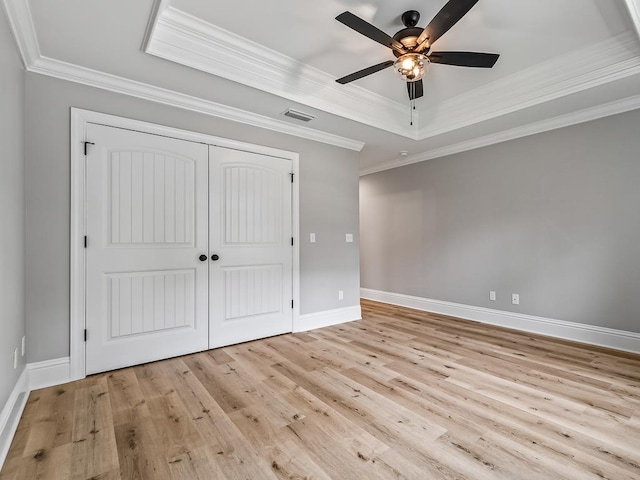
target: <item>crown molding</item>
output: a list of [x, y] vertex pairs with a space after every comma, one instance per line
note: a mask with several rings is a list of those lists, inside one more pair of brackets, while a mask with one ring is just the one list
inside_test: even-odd
[[476, 149], [512, 140], [574, 125], [626, 112], [640, 108], [640, 95], [630, 97], [559, 116], [496, 133], [451, 145], [427, 151], [399, 160], [389, 161], [371, 168], [361, 170], [360, 176], [363, 176], [438, 158]]
[[155, 86], [57, 60], [41, 56], [28, 70], [32, 72], [49, 76], [109, 91], [184, 109], [228, 120], [258, 127], [355, 151], [361, 151], [364, 146], [363, 142], [297, 125], [247, 111]]
[[[21, 54], [24, 65], [27, 71], [86, 85], [118, 93], [233, 121], [356, 151], [361, 151], [364, 146], [363, 142], [297, 125], [251, 112], [129, 79], [50, 58], [41, 55], [28, 1], [24, 0], [2, 0], [3, 5]], [[161, 10], [166, 0], [158, 0], [157, 8]]]
[[34, 24], [33, 23], [31, 11], [27, 0], [3, 0], [2, 4], [20, 52], [24, 65], [27, 70], [41, 55]]
[[[145, 52], [152, 55], [239, 83], [333, 114], [412, 139], [416, 138], [416, 127], [410, 127], [407, 118], [408, 106], [362, 88], [356, 85], [337, 85], [334, 76], [195, 17], [170, 6], [157, 13], [155, 25], [146, 44]], [[252, 75], [244, 75], [249, 70]]]
[[169, 5], [170, 0], [154, 0], [150, 16], [146, 27], [143, 41], [141, 47], [142, 51], [146, 51], [147, 46], [154, 33], [158, 18], [162, 13]]
[[[629, 32], [594, 46], [540, 64], [443, 102], [438, 110], [447, 112], [447, 117], [437, 117], [437, 127], [424, 125], [412, 131], [406, 125], [406, 107], [354, 85], [336, 86], [333, 78], [298, 62], [293, 64], [309, 77], [313, 91], [322, 91], [332, 86], [317, 108], [330, 112], [332, 93], [341, 95], [335, 111], [347, 110], [353, 113], [352, 105], [357, 105], [363, 117], [352, 119], [417, 141], [468, 126], [626, 77], [640, 72], [640, 56], [637, 38]], [[164, 104], [361, 152], [365, 143], [286, 122], [188, 95], [42, 56], [30, 11], [28, 0], [1, 0], [20, 51], [26, 70]], [[394, 160], [361, 172], [362, 175], [465, 151], [638, 108], [637, 96], [568, 114], [418, 154], [398, 162]], [[190, 16], [188, 27], [200, 24], [204, 29], [204, 38], [198, 30], [184, 30], [181, 20], [170, 25], [172, 18], [187, 15], [168, 6], [168, 0], [156, 0], [152, 19], [147, 27], [145, 50], [159, 40], [157, 26], [165, 19], [169, 32], [177, 30], [178, 36], [190, 35], [196, 44], [210, 45], [211, 25]], [[640, 38], [640, 0], [625, 0], [632, 21]], [[292, 66], [290, 59], [270, 50], [282, 60], [279, 75]], [[296, 101], [309, 105], [308, 95], [299, 94]], [[223, 34], [222, 45], [230, 41]], [[197, 57], [198, 51], [190, 53]]]
[[432, 118], [434, 125], [421, 126], [418, 137], [422, 140], [508, 114], [640, 73], [640, 51], [638, 47], [638, 40], [633, 33], [627, 32], [589, 47], [560, 56], [464, 93], [442, 103], [438, 111], [446, 113]]
[[637, 34], [640, 40], [640, 0], [625, 0], [628, 9]]
[[[172, 7], [168, 7], [157, 14], [155, 28], [146, 47], [147, 53], [241, 83], [337, 115], [416, 140], [422, 140], [469, 126], [640, 73], [640, 51], [636, 34], [629, 32], [577, 51], [556, 57], [447, 100], [438, 105], [437, 114], [423, 117], [429, 124], [416, 120], [417, 129], [406, 124], [406, 106], [353, 85], [340, 86], [335, 84], [334, 77], [272, 50], [267, 49], [240, 36], [199, 19]], [[625, 0], [636, 25], [640, 33], [640, 0]], [[251, 69], [252, 75], [246, 76], [239, 73]]]

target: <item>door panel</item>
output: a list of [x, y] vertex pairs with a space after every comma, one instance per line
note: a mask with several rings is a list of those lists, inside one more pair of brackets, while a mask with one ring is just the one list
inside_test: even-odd
[[208, 255], [208, 180], [208, 148], [204, 145], [98, 125], [88, 125], [88, 136], [94, 144], [87, 159], [87, 307], [86, 322], [88, 331], [86, 373], [94, 373], [206, 349], [208, 345], [208, 262], [198, 260], [200, 254]]
[[148, 152], [110, 151], [106, 160], [107, 182], [108, 228], [109, 246], [161, 245], [166, 246], [174, 245], [178, 246], [193, 245], [194, 233], [194, 221], [195, 163], [194, 159], [177, 157], [165, 153]]
[[110, 326], [109, 335], [111, 339], [132, 335], [184, 327], [193, 327], [195, 323], [195, 297], [194, 292], [195, 270], [187, 270], [106, 274], [107, 282], [107, 294], [106, 305], [109, 310], [107, 317]]
[[258, 315], [281, 313], [281, 296], [283, 280], [282, 265], [260, 265], [256, 266], [232, 267], [222, 268], [224, 275], [223, 281], [224, 289], [224, 308], [226, 321]]
[[291, 181], [292, 162], [288, 160], [218, 147], [210, 147], [210, 252], [219, 256], [219, 260], [210, 262], [210, 348], [266, 337], [292, 331], [292, 308]]

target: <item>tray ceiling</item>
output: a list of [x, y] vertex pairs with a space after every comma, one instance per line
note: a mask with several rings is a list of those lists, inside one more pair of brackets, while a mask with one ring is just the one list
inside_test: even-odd
[[[211, 114], [357, 149], [362, 147], [361, 168], [364, 173], [439, 156], [640, 107], [640, 0], [520, 0], [482, 0], [457, 24], [436, 43], [434, 50], [465, 50], [501, 53], [497, 66], [489, 70], [433, 65], [424, 80], [425, 96], [417, 101], [413, 126], [405, 86], [390, 69], [345, 86], [335, 83], [335, 78], [394, 57], [389, 50], [337, 22], [334, 17], [347, 9], [392, 35], [402, 27], [399, 14], [408, 9], [420, 10], [422, 27], [447, 3], [443, 0], [385, 2], [381, 0], [330, 0], [319, 2], [245, 0], [240, 9], [236, 2], [189, 0], [113, 0], [106, 2], [71, 0], [3, 0], [29, 70]], [[281, 115], [289, 107], [313, 114], [317, 118], [303, 127]], [[400, 159], [398, 151], [410, 152]]]

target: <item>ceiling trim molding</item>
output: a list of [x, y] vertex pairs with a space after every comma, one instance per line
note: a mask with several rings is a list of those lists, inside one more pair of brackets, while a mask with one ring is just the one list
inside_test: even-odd
[[632, 20], [634, 24], [639, 40], [640, 38], [640, 0], [625, 0], [628, 9]]
[[27, 0], [3, 0], [2, 3], [20, 52], [24, 65], [27, 70], [41, 55], [30, 8]]
[[[41, 55], [36, 32], [27, 0], [1, 0], [21, 54], [24, 65], [27, 71], [65, 80], [130, 96], [155, 102], [282, 133], [359, 152], [364, 148], [364, 142], [293, 124], [280, 120], [166, 89], [50, 58]], [[164, 0], [159, 0], [157, 8], [161, 10]]]
[[[172, 7], [168, 7], [157, 15], [155, 30], [147, 45], [147, 53], [268, 92], [330, 113], [416, 140], [422, 140], [469, 126], [640, 73], [640, 51], [636, 35], [630, 32], [549, 60], [454, 97], [439, 104], [433, 115], [423, 116], [424, 121], [413, 121], [419, 128], [408, 126], [406, 119], [406, 106], [354, 85], [337, 86], [332, 76], [294, 59], [263, 47], [242, 37]], [[640, 28], [640, 0], [626, 0], [632, 17], [637, 16]], [[242, 75], [248, 68], [254, 73], [250, 76]]]
[[446, 117], [434, 116], [433, 120], [438, 126], [423, 126], [417, 136], [422, 140], [534, 106], [640, 73], [640, 52], [638, 48], [638, 41], [634, 34], [628, 32], [595, 45], [550, 60], [515, 74], [502, 78], [487, 85], [464, 93], [443, 103], [439, 111], [446, 112]]
[[587, 122], [610, 116], [635, 110], [640, 108], [640, 94], [631, 97], [584, 109], [578, 111], [525, 125], [493, 134], [416, 154], [401, 160], [399, 159], [362, 170], [359, 176], [363, 176], [405, 166], [476, 149], [562, 128]]
[[213, 116], [224, 119], [266, 129], [355, 151], [361, 151], [364, 146], [363, 142], [305, 127], [292, 124], [265, 116], [185, 94], [99, 71], [41, 56], [28, 70], [32, 72], [49, 76], [109, 91]]
[[[155, 25], [145, 48], [146, 53], [245, 85], [333, 114], [413, 139], [416, 139], [416, 127], [410, 127], [408, 119], [408, 104], [399, 103], [355, 85], [338, 85], [334, 76], [195, 17], [171, 6], [157, 13]], [[249, 70], [252, 75], [242, 75]]]
[[145, 51], [150, 40], [153, 37], [158, 18], [164, 10], [168, 7], [170, 0], [154, 0], [150, 16], [146, 27], [143, 41], [141, 47], [142, 51]]
[[[461, 128], [525, 108], [611, 82], [640, 72], [640, 57], [637, 38], [629, 32], [595, 46], [547, 62], [455, 97], [443, 103], [451, 114], [446, 118], [433, 117], [438, 121], [438, 129], [425, 126], [418, 130], [408, 130], [404, 116], [393, 131], [386, 127], [378, 127], [417, 141]], [[42, 56], [40, 50], [28, 0], [1, 0], [27, 71], [37, 73], [205, 114], [278, 132], [361, 152], [364, 146], [363, 142], [297, 125], [203, 99]], [[437, 149], [427, 151], [398, 161], [394, 160], [360, 172], [364, 175], [461, 152], [640, 108], [638, 96], [629, 98], [586, 109]], [[353, 105], [354, 89], [365, 104], [367, 113], [372, 119], [378, 106], [376, 96], [384, 100], [389, 108], [406, 110], [404, 106], [354, 85], [345, 85], [349, 91], [342, 105]], [[640, 36], [640, 0], [624, 0], [639, 38]], [[155, 0], [154, 15], [159, 19], [168, 9], [168, 0]], [[491, 101], [491, 92], [508, 93], [509, 97], [499, 104]], [[157, 22], [149, 22], [147, 33], [150, 41]], [[316, 89], [327, 88], [324, 84], [314, 83]], [[299, 103], [308, 104], [305, 96]]]

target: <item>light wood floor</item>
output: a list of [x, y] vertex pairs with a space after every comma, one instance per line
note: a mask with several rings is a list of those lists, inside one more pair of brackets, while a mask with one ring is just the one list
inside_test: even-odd
[[370, 302], [363, 302], [364, 320], [303, 334], [287, 335], [97, 375], [81, 381], [32, 392], [0, 479], [61, 479], [355, 479], [506, 479], [541, 480], [640, 479], [640, 357], [584, 346]]

